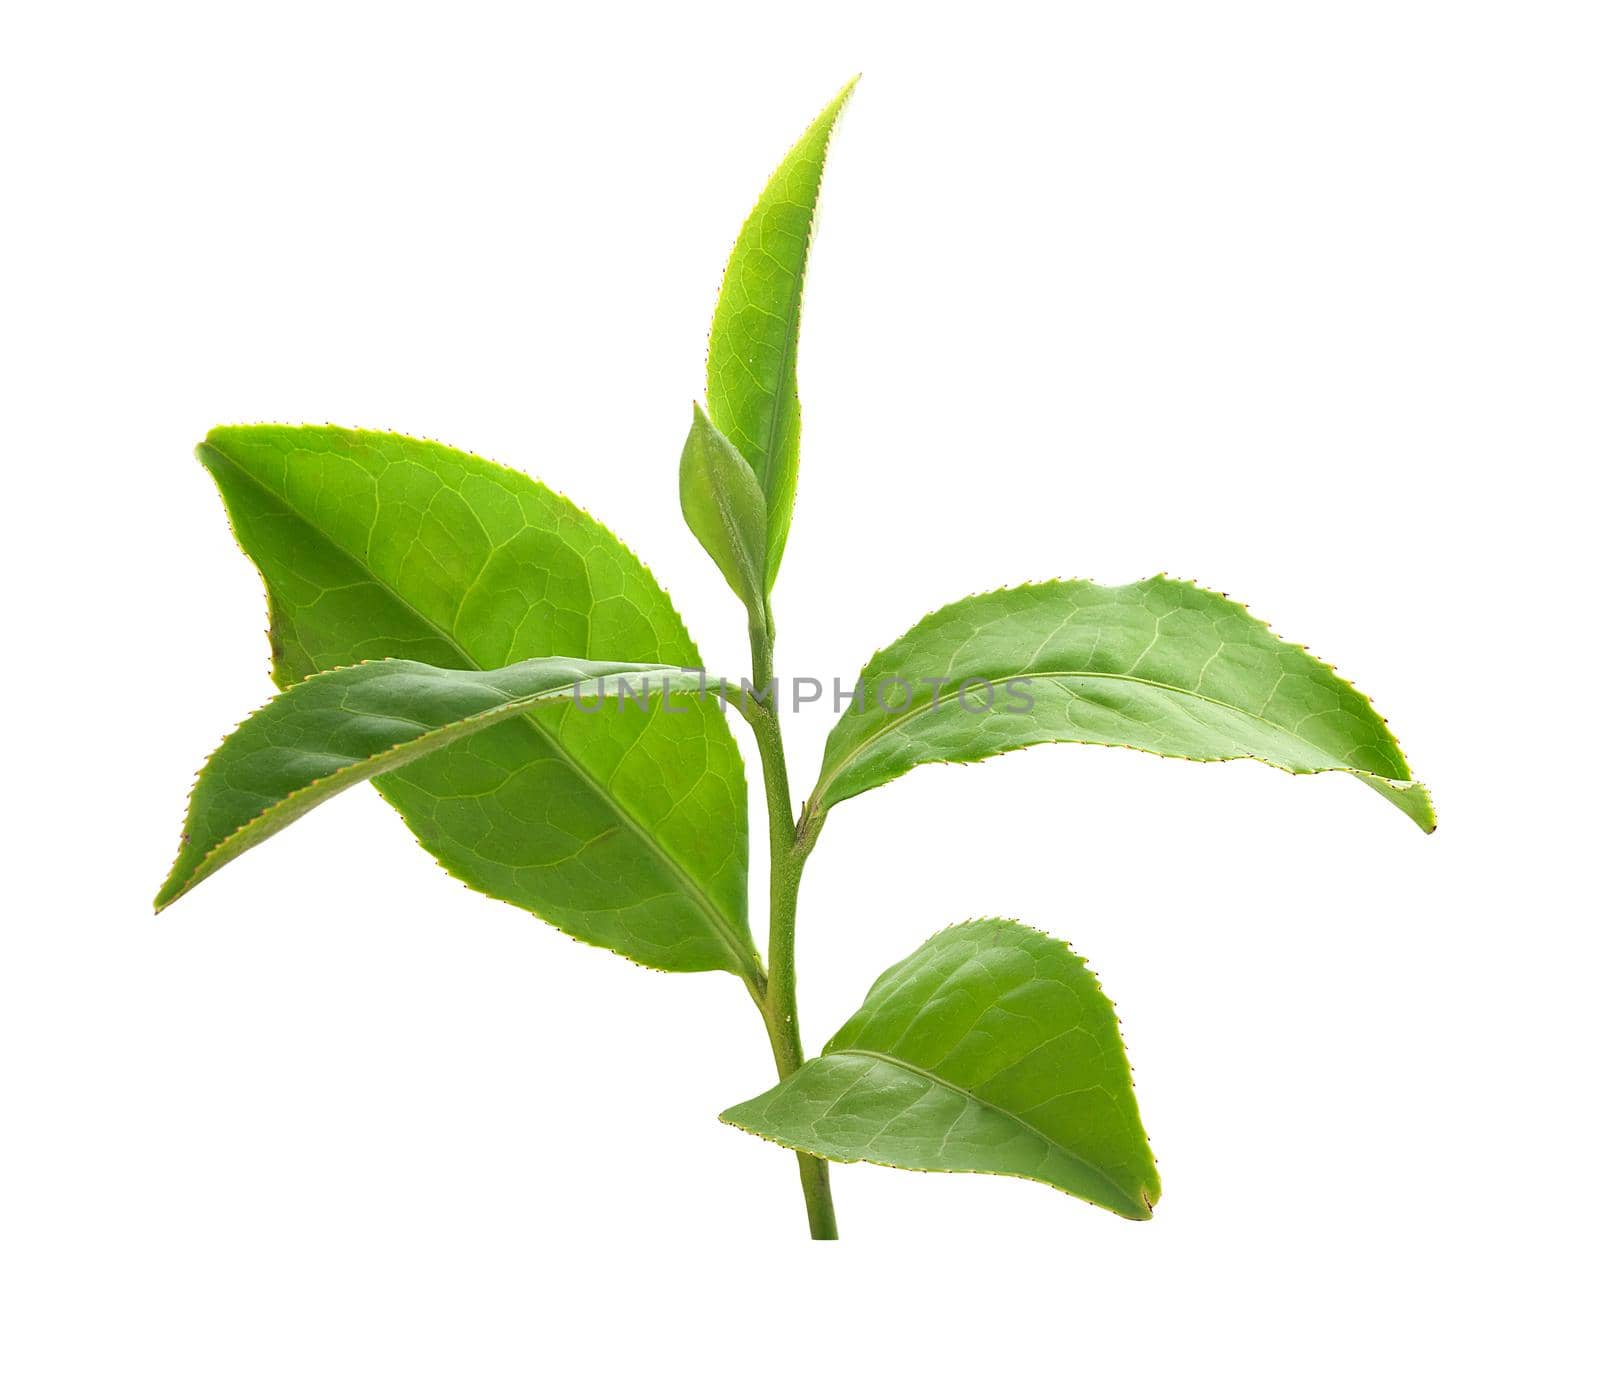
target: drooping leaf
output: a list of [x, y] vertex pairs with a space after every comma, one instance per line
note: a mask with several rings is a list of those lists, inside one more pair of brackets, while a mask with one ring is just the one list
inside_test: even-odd
[[[235, 534], [263, 575], [268, 596], [274, 679], [284, 687], [316, 671], [392, 656], [462, 670], [493, 669], [541, 656], [698, 667], [700, 657], [668, 599], [639, 561], [587, 513], [521, 473], [431, 442], [374, 432], [269, 426], [218, 429], [197, 452], [219, 485]], [[524, 907], [576, 937], [671, 972], [724, 968], [747, 976], [754, 961], [746, 916], [747, 816], [742, 761], [719, 707], [691, 701], [679, 712], [585, 717], [570, 704], [539, 707], [385, 775], [373, 783], [450, 873], [485, 893]]]
[[1161, 1187], [1136, 1104], [1115, 1014], [1092, 974], [1064, 943], [1012, 920], [986, 918], [946, 929], [876, 980], [860, 1009], [825, 1046], [822, 1053], [763, 1095], [723, 1112], [721, 1120], [788, 1147], [839, 1162], [866, 1161], [906, 1169], [992, 1173], [1038, 1180], [1132, 1219], [1148, 1219]]
[[[698, 672], [669, 667], [542, 657], [488, 672], [450, 669], [396, 658], [323, 672], [290, 686], [231, 733], [203, 767], [191, 796], [179, 853], [154, 903], [159, 911], [230, 861], [342, 791], [544, 705], [572, 703], [591, 714], [644, 714], [653, 696], [714, 693]], [[730, 958], [740, 958], [740, 948], [730, 946]]]
[[1189, 583], [1160, 576], [1117, 588], [1069, 580], [1017, 587], [960, 600], [928, 616], [863, 668], [860, 707], [847, 710], [831, 732], [808, 810], [813, 816], [926, 762], [970, 762], [1036, 743], [1063, 742], [1111, 745], [1199, 761], [1254, 759], [1293, 773], [1348, 772], [1400, 808], [1427, 832], [1435, 826], [1427, 789], [1411, 780], [1409, 768], [1388, 727], [1364, 696], [1301, 647], [1283, 641], [1239, 604]]
[[765, 584], [766, 506], [760, 487], [748, 463], [696, 405], [680, 463], [680, 503], [687, 524], [745, 605], [753, 622], [765, 626], [766, 588]]
[[804, 278], [826, 151], [837, 119], [854, 86], [854, 79], [825, 108], [777, 168], [740, 233], [729, 260], [712, 322], [707, 365], [707, 405], [710, 418], [749, 462], [765, 495], [767, 514], [765, 589], [770, 591], [776, 579], [791, 520], [798, 472], [800, 421], [796, 361]]

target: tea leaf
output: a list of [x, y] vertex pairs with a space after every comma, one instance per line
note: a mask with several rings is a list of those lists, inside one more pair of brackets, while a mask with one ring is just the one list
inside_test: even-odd
[[945, 930], [876, 980], [860, 1009], [825, 1046], [822, 1053], [769, 1091], [722, 1113], [721, 1120], [793, 1149], [840, 1162], [866, 1161], [906, 1169], [992, 1173], [1037, 1180], [1132, 1219], [1147, 1219], [1160, 1193], [1159, 1178], [1140, 1119], [1115, 1014], [1093, 975], [1066, 944], [1012, 920], [984, 918]]
[[959, 601], [929, 615], [863, 669], [861, 708], [848, 710], [831, 731], [808, 811], [815, 821], [837, 803], [930, 762], [969, 762], [1046, 741], [1112, 745], [1198, 761], [1254, 759], [1293, 773], [1348, 772], [1382, 795], [1429, 833], [1436, 824], [1427, 790], [1415, 782], [1393, 736], [1366, 698], [1303, 648], [1283, 641], [1239, 604], [1194, 585], [1160, 576], [1118, 588], [1067, 580], [1002, 590]]
[[154, 903], [161, 910], [227, 863], [348, 787], [402, 766], [543, 704], [571, 703], [592, 714], [646, 713], [652, 695], [711, 693], [699, 673], [671, 667], [543, 657], [488, 671], [451, 670], [408, 660], [385, 660], [319, 673], [286, 689], [232, 732], [205, 764], [192, 791], [180, 852]]
[[680, 501], [686, 523], [745, 605], [754, 624], [767, 626], [765, 581], [766, 507], [760, 486], [746, 461], [697, 406], [680, 460]]
[[[281, 687], [321, 670], [392, 656], [462, 670], [494, 669], [541, 656], [697, 667], [701, 659], [666, 596], [638, 560], [586, 513], [527, 476], [444, 446], [385, 433], [269, 426], [218, 429], [197, 452], [219, 485], [235, 534], [262, 574], [268, 593], [274, 678]], [[574, 936], [667, 971], [725, 969], [750, 977], [755, 962], [746, 917], [747, 817], [742, 761], [718, 706], [690, 701], [681, 713], [584, 716], [568, 703], [540, 707], [384, 775], [374, 783], [433, 856], [467, 885], [531, 911]]]
[[854, 79], [825, 108], [777, 168], [740, 233], [728, 263], [712, 323], [707, 364], [707, 409], [711, 419], [748, 461], [765, 496], [767, 516], [764, 592], [769, 592], [775, 582], [791, 520], [797, 479], [800, 423], [796, 360], [804, 278], [827, 147], [837, 119], [854, 86]]

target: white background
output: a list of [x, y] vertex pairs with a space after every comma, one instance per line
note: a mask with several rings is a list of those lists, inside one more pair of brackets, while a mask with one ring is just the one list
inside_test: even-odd
[[[42, 6], [5, 20], [3, 72], [6, 841], [0, 1003], [0, 1371], [23, 1377], [772, 1373], [1227, 1375], [1592, 1375], [1595, 1230], [1592, 537], [1596, 444], [1597, 42], [1588, 5], [1070, 6]], [[802, 336], [805, 461], [778, 603], [782, 671], [849, 677], [871, 651], [946, 600], [1028, 577], [1186, 575], [1238, 597], [1372, 693], [1439, 802], [1432, 839], [1352, 781], [1049, 747], [970, 769], [929, 768], [835, 811], [803, 890], [801, 1005], [813, 1049], [852, 1011], [873, 976], [952, 920], [999, 912], [1069, 938], [1117, 1001], [1166, 1191], [1152, 1223], [1134, 1225], [1028, 1182], [837, 1168], [842, 1246], [810, 1246], [791, 1160], [715, 1119], [772, 1080], [760, 1026], [733, 978], [647, 973], [452, 883], [369, 790], [350, 793], [152, 919], [191, 774], [222, 733], [269, 694], [262, 594], [190, 449], [218, 421], [336, 421], [429, 435], [525, 468], [601, 516], [654, 567], [715, 667], [744, 664], [741, 615], [677, 516], [676, 468], [724, 254], [770, 168], [835, 88], [866, 71], [834, 144]], [[789, 723], [797, 793], [811, 780], [832, 714], [814, 708]]]

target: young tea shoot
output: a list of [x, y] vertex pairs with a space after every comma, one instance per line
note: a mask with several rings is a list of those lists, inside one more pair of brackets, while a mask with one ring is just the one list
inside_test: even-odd
[[[1051, 579], [968, 597], [931, 613], [868, 661], [828, 738], [817, 778], [795, 817], [773, 670], [773, 597], [793, 511], [801, 448], [796, 366], [802, 293], [825, 157], [853, 81], [827, 105], [774, 172], [735, 242], [712, 319], [704, 404], [695, 404], [677, 475], [682, 516], [746, 610], [751, 667], [706, 672], [686, 626], [649, 570], [598, 521], [525, 474], [430, 441], [329, 426], [222, 426], [199, 445], [236, 537], [267, 585], [275, 697], [226, 738], [200, 772], [158, 910], [337, 792], [368, 779], [449, 874], [578, 938], [663, 972], [725, 971], [742, 982], [764, 1023], [778, 1082], [723, 1112], [721, 1120], [795, 1152], [812, 1236], [835, 1237], [829, 1162], [1010, 1175], [1036, 1181], [1131, 1219], [1148, 1219], [1161, 1191], [1115, 1016], [1094, 975], [1064, 942], [1012, 918], [976, 918], [942, 929], [871, 984], [858, 1011], [808, 1060], [796, 1007], [795, 933], [802, 872], [835, 808], [928, 762], [970, 762], [1039, 743], [1103, 744], [1200, 762], [1253, 759], [1295, 774], [1347, 772], [1429, 832], [1434, 812], [1384, 721], [1352, 685], [1225, 597], [1163, 575], [1120, 587]], [[770, 852], [764, 953], [749, 927], [747, 781], [729, 715], [746, 722], [764, 783]]]

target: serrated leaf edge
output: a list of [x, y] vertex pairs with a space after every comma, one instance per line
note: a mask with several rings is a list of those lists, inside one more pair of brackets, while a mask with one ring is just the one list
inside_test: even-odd
[[[881, 784], [888, 784], [923, 766], [969, 766], [1040, 746], [1072, 746], [1129, 750], [1160, 758], [1207, 764], [1249, 760], [1293, 776], [1330, 774], [1346, 774], [1378, 791], [1419, 792], [1427, 808], [1427, 825], [1405, 811], [1427, 835], [1438, 828], [1431, 794], [1424, 784], [1409, 778], [1393, 778], [1351, 767], [1290, 768], [1248, 752], [1222, 758], [1198, 758], [1181, 753], [1165, 752], [1129, 743], [1084, 743], [1074, 738], [1049, 738], [1036, 742], [989, 750], [973, 758], [909, 764], [892, 773]], [[1319, 658], [1304, 645], [1280, 636], [1242, 601], [1190, 579], [1172, 577], [1162, 572], [1142, 579], [1100, 589], [1117, 590], [1158, 581], [1189, 588], [1225, 600], [1243, 612], [1283, 644], [1303, 654], [1361, 700], [1389, 732], [1391, 743], [1409, 773], [1410, 766], [1386, 719], [1363, 691], [1339, 674], [1336, 666]], [[1098, 584], [1081, 576], [1020, 582], [954, 599], [927, 613], [898, 638], [874, 651], [863, 664], [856, 680], [863, 681], [867, 669], [878, 657], [893, 651], [947, 609], [966, 601], [1021, 589], [1039, 589], [1074, 583]], [[856, 792], [825, 805], [818, 804], [830, 781], [840, 774], [837, 770], [827, 777], [820, 775], [802, 809], [800, 828], [814, 834], [833, 806], [864, 792]], [[862, 744], [863, 749], [903, 719], [892, 719], [889, 725]]]
[[[718, 1120], [765, 1142], [793, 1152], [807, 1154], [836, 1163], [865, 1163], [906, 1172], [938, 1174], [978, 1174], [1016, 1179], [1037, 1183], [1078, 1201], [1088, 1201], [1050, 1181], [1036, 1176], [1013, 1171], [911, 1166], [869, 1156], [839, 1157], [818, 1154], [815, 1150], [787, 1139], [767, 1134], [729, 1116], [734, 1107], [719, 1114]], [[1122, 1024], [1115, 1004], [1106, 993], [1098, 975], [1067, 941], [1012, 917], [983, 916], [952, 923], [937, 931], [908, 955], [908, 959], [941, 935], [975, 925], [1000, 924], [1027, 931], [1060, 945], [1080, 964], [1093, 983], [1096, 991], [1109, 1007], [1116, 1024], [1124, 1061], [1128, 1067], [1130, 1089], [1135, 1087], [1134, 1068], [1127, 1055], [1126, 1043], [1122, 1036]], [[1137, 1186], [1138, 1195], [1144, 1206], [1143, 1213], [1128, 1213], [1102, 1204], [1090, 1203], [1131, 1221], [1150, 1220], [1162, 1194], [1158, 1173], [1154, 1184]], [[1040, 1137], [1069, 1158], [1082, 1165], [1120, 1193], [1125, 1192], [1101, 1171], [1080, 1156], [1055, 1142], [1039, 1130], [1002, 1108], [994, 1107], [997, 1112], [1022, 1125], [1031, 1133]], [[970, 1092], [908, 1062], [889, 1058], [886, 1062], [893, 1062], [921, 1076], [948, 1087], [960, 1095], [993, 1107]], [[1148, 1135], [1135, 1096], [1134, 1101], [1135, 1118], [1153, 1164], [1159, 1163]], [[810, 1063], [831, 1053], [841, 1054], [849, 1053], [882, 1058], [876, 1051], [853, 1049], [832, 1050], [826, 1043], [820, 1054], [805, 1062]], [[876, 979], [863, 999], [863, 1005], [877, 984]], [[788, 1080], [780, 1080], [775, 1088]]]
[[[472, 732], [471, 725], [487, 726], [551, 702], [583, 693], [580, 687], [601, 681], [606, 677], [586, 677], [509, 701], [450, 722], [410, 739], [401, 740], [311, 781], [279, 798], [218, 841], [196, 863], [183, 885], [162, 901], [173, 879], [170, 874], [155, 902], [157, 913], [183, 896], [214, 869], [207, 864], [232, 841], [254, 829], [262, 821], [283, 811], [288, 805], [342, 777], [352, 776], [351, 786], [387, 773], [360, 774], [362, 769], [403, 749], [457, 729], [465, 731], [405, 759], [390, 770], [397, 769]], [[367, 666], [397, 664], [433, 666], [405, 658], [367, 658], [348, 666], [328, 668], [303, 678], [239, 722], [208, 755], [195, 776], [179, 841], [187, 843], [196, 787], [213, 761], [238, 731], [285, 696], [317, 681]], [[681, 673], [683, 668], [641, 663], [629, 669], [641, 673], [666, 672]], [[666, 694], [690, 693], [690, 687], [669, 687]], [[328, 799], [349, 787], [341, 787], [325, 793]]]
[[[201, 451], [208, 448], [217, 452], [236, 471], [260, 488], [264, 486], [216, 446], [211, 439], [218, 431], [264, 428], [288, 432], [344, 433], [355, 437], [370, 436], [383, 436], [440, 446], [522, 481], [536, 485], [598, 528], [647, 575], [658, 590], [682, 633], [693, 657], [698, 661], [702, 660], [698, 647], [685, 622], [673, 602], [669, 591], [661, 583], [640, 556], [603, 521], [595, 517], [563, 491], [556, 489], [522, 470], [439, 439], [386, 429], [352, 427], [332, 422], [312, 423], [259, 421], [222, 424], [210, 428], [206, 437], [195, 448], [195, 456], [200, 459]], [[211, 476], [213, 484], [217, 485], [230, 535], [241, 554], [255, 572], [261, 584], [269, 615], [268, 639], [271, 656], [269, 663], [269, 679], [283, 691], [298, 683], [278, 676], [278, 653], [283, 641], [283, 635], [278, 619], [277, 602], [265, 575], [256, 564], [240, 537], [228, 505], [215, 476]], [[447, 864], [443, 858], [413, 833], [412, 837], [449, 875], [478, 894], [488, 896]], [[753, 982], [764, 989], [765, 970], [752, 946], [748, 958], [753, 967], [753, 974], [742, 967], [738, 975], [749, 984]], [[745, 800], [748, 814], [748, 790], [743, 751], [735, 750], [734, 761], [739, 795]], [[526, 907], [517, 906], [581, 943], [590, 943]], [[269, 490], [263, 490], [309, 525], [316, 526], [313, 522], [288, 504], [287, 500]], [[602, 944], [594, 943], [590, 946], [613, 952], [653, 971], [677, 971], [655, 968]], [[663, 847], [660, 851], [676, 870], [682, 871], [683, 863]], [[380, 781], [374, 780], [374, 787], [392, 808], [397, 808], [385, 792]], [[720, 918], [720, 910], [706, 898], [706, 903]], [[404, 605], [404, 600], [395, 594], [396, 599]], [[211, 472], [201, 458], [202, 467]]]
[[[822, 113], [834, 110], [817, 159], [825, 174], [819, 180], [817, 196], [807, 220], [805, 248], [797, 280], [792, 312], [794, 326], [792, 346], [786, 339], [786, 351], [794, 354], [779, 371], [779, 390], [790, 367], [798, 374], [798, 338], [804, 314], [805, 285], [809, 275], [810, 257], [823, 211], [826, 164], [835, 133], [862, 74], [857, 72], [825, 106]], [[718, 284], [711, 325], [707, 333], [705, 371], [707, 375], [707, 412], [710, 405], [710, 359], [717, 314], [735, 251], [759, 209], [773, 178], [797, 151], [816, 122], [815, 118], [779, 159], [739, 228]], [[789, 526], [774, 540], [775, 509], [764, 472], [757, 475], [764, 497], [768, 500], [766, 568], [763, 581], [766, 594], [771, 594], [787, 543]], [[769, 425], [765, 453], [767, 469], [771, 467], [773, 438], [777, 430], [776, 420], [779, 409], [775, 406], [773, 423]], [[797, 378], [794, 402], [795, 425], [798, 448], [802, 417]], [[800, 465], [797, 453], [794, 493], [790, 497], [791, 507], [797, 501]]]

